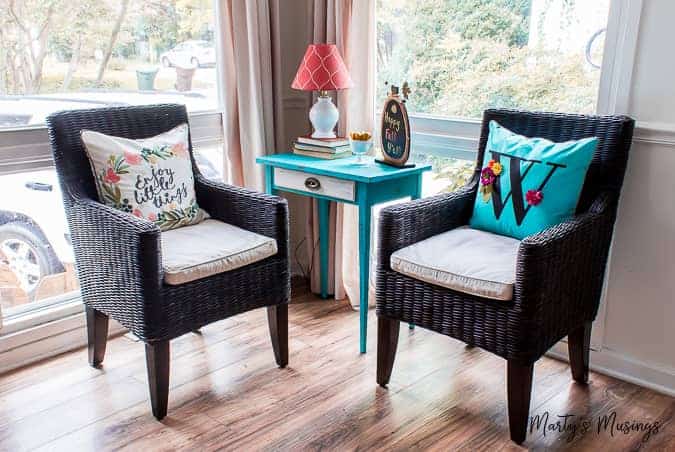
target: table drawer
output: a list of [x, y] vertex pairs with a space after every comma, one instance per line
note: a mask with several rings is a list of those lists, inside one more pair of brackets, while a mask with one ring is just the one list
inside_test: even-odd
[[308, 173], [280, 168], [274, 168], [274, 182], [275, 186], [282, 189], [287, 188], [308, 193], [317, 194], [343, 200], [354, 202], [355, 198], [355, 181], [344, 180], [328, 176], [317, 175]]

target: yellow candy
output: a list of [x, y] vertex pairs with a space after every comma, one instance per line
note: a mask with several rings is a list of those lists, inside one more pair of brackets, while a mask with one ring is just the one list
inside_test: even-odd
[[351, 132], [350, 135], [351, 139], [357, 141], [366, 141], [370, 140], [371, 136], [370, 132], [362, 131], [360, 132]]

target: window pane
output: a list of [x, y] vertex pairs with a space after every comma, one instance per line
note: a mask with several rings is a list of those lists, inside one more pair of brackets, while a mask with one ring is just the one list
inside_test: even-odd
[[378, 96], [383, 99], [386, 94], [385, 81], [400, 85], [405, 80], [411, 82], [412, 92], [408, 106], [411, 111], [436, 115], [480, 118], [483, 110], [490, 107], [506, 107], [536, 110], [595, 113], [605, 33], [610, 0], [582, 1], [559, 0], [377, 0], [378, 64]]
[[215, 110], [218, 105], [214, 35], [214, 13], [212, 0], [139, 1], [29, 0], [14, 2], [0, 0], [0, 128], [42, 124], [49, 113], [65, 109], [168, 102], [185, 104], [190, 111]]
[[4, 196], [0, 208], [0, 297], [3, 315], [10, 315], [28, 304], [39, 306], [67, 293], [72, 293], [79, 288], [73, 265], [74, 261], [70, 244], [70, 238], [57, 179], [54, 169], [17, 174], [0, 176], [0, 191], [9, 195]]
[[193, 150], [196, 161], [200, 171], [206, 178], [219, 182], [224, 182], [225, 178], [223, 173], [224, 167], [224, 161], [223, 144], [222, 143], [198, 144], [193, 144]]
[[441, 193], [447, 193], [452, 192], [464, 186], [471, 179], [476, 161], [450, 157], [442, 157], [421, 151], [417, 151], [412, 153], [412, 158], [415, 163], [432, 165], [432, 170], [423, 174], [422, 195], [425, 197]]

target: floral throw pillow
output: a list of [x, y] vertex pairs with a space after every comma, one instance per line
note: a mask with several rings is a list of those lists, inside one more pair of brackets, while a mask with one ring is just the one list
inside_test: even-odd
[[95, 176], [99, 198], [104, 204], [156, 223], [163, 231], [201, 222], [209, 215], [197, 205], [191, 161], [188, 149], [188, 124], [182, 124], [167, 132], [145, 139], [135, 140], [112, 136], [83, 129], [81, 136]]

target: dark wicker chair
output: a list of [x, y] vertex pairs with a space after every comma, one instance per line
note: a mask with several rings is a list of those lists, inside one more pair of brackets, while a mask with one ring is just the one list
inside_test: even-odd
[[80, 130], [87, 129], [111, 135], [137, 139], [157, 135], [188, 121], [185, 107], [177, 105], [158, 105], [71, 111], [53, 114], [47, 120], [53, 154], [61, 185], [75, 253], [82, 296], [86, 309], [90, 364], [96, 367], [102, 362], [105, 351], [109, 317], [116, 320], [145, 342], [152, 411], [157, 420], [165, 417], [167, 411], [169, 380], [169, 341], [203, 326], [260, 307], [266, 307], [276, 363], [283, 368], [288, 362], [287, 328], [287, 305], [290, 293], [290, 281], [288, 247], [288, 206], [284, 199], [208, 180], [203, 177], [196, 166], [190, 142], [198, 204], [214, 218], [250, 231], [276, 239], [278, 250], [276, 255], [244, 267], [180, 285], [168, 285], [163, 282], [160, 230], [156, 225], [99, 203], [93, 176], [80, 136]]
[[[460, 340], [507, 359], [507, 386], [509, 425], [512, 440], [519, 444], [525, 439], [534, 362], [567, 334], [571, 369], [574, 381], [587, 383], [591, 324], [597, 313], [619, 197], [631, 144], [634, 120], [621, 116], [592, 116], [497, 110], [487, 110], [484, 114], [475, 173], [470, 182], [458, 191], [389, 207], [382, 210], [379, 225], [379, 260], [377, 270], [378, 356], [377, 382], [384, 387], [389, 381], [395, 356], [400, 322], [411, 323]], [[519, 246], [513, 301], [497, 302], [422, 282], [391, 270], [390, 257], [395, 251], [425, 239], [468, 223], [476, 194], [488, 133], [489, 120], [495, 120], [512, 131], [530, 137], [543, 137], [557, 142], [595, 136], [599, 142], [586, 178], [575, 217], [523, 240]]]

